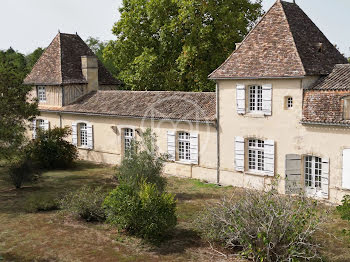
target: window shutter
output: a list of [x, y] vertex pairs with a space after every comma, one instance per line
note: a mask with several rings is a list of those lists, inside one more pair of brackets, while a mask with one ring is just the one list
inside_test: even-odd
[[91, 124], [87, 124], [87, 141], [88, 149], [93, 149], [93, 126]]
[[246, 95], [245, 86], [240, 84], [239, 83], [236, 87], [236, 95], [237, 113], [240, 114], [245, 114], [246, 112], [245, 105], [246, 107], [246, 101], [245, 97]]
[[35, 139], [36, 137], [36, 127], [37, 129], [36, 125], [37, 121], [35, 118], [33, 121], [33, 129], [32, 138]]
[[286, 155], [285, 164], [285, 193], [288, 194], [299, 194], [302, 190], [302, 178], [301, 174], [302, 160], [301, 155], [292, 154], [288, 154]]
[[274, 168], [275, 156], [275, 142], [272, 140], [268, 140], [264, 141], [264, 170], [266, 174], [270, 176], [274, 176], [274, 172], [275, 166]]
[[77, 123], [73, 123], [72, 126], [72, 144], [76, 146], [78, 145], [78, 140], [77, 127]]
[[243, 137], [235, 137], [235, 170], [238, 171], [244, 172], [245, 153], [245, 141]]
[[342, 179], [342, 187], [345, 189], [350, 189], [350, 149], [344, 149], [343, 152], [343, 162]]
[[167, 134], [167, 149], [169, 157], [169, 160], [174, 161], [175, 161], [176, 146], [175, 139], [175, 132], [173, 131], [168, 131]]
[[199, 153], [198, 150], [198, 133], [191, 133], [190, 136], [190, 155], [191, 163], [196, 164], [198, 164]]
[[262, 86], [262, 109], [264, 114], [269, 116], [272, 115], [272, 85], [270, 84], [266, 84]]
[[322, 193], [321, 197], [323, 198], [327, 198], [328, 200], [329, 192], [329, 158], [322, 158], [322, 168], [321, 183]]
[[49, 130], [49, 121], [48, 120], [44, 120], [44, 130]]

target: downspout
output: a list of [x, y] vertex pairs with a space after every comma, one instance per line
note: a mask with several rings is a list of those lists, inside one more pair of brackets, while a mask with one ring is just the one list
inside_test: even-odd
[[60, 124], [60, 128], [62, 128], [62, 115], [63, 114], [59, 113]]
[[219, 85], [217, 81], [216, 84], [216, 122], [217, 140], [217, 179], [217, 183], [219, 186], [220, 182], [220, 116], [219, 91]]

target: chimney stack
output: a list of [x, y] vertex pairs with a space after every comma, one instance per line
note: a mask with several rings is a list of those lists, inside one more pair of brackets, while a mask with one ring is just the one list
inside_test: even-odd
[[82, 68], [82, 72], [84, 76], [88, 83], [88, 92], [95, 91], [97, 91], [99, 87], [98, 78], [98, 62], [97, 57], [93, 56], [82, 56], [81, 59]]

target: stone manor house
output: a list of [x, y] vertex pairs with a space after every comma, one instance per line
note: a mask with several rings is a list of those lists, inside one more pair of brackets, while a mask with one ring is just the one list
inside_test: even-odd
[[216, 93], [156, 92], [139, 92], [118, 90], [120, 82], [113, 78], [84, 42], [78, 35], [59, 33], [46, 50], [24, 82], [34, 87], [31, 96], [37, 97], [41, 114], [33, 123], [32, 136], [38, 128], [48, 129], [55, 126], [72, 128], [71, 141], [78, 147], [81, 159], [112, 164], [120, 163], [132, 139], [139, 139], [143, 131], [149, 127], [157, 134], [159, 151], [171, 155], [164, 171], [168, 174], [201, 179], [210, 182], [262, 190], [269, 187], [273, 177], [280, 176], [278, 191], [283, 194], [293, 194], [303, 189], [308, 196], [327, 200], [334, 203], [339, 202], [345, 194], [350, 194], [350, 66], [347, 61], [300, 8], [294, 3], [278, 0], [240, 44], [236, 44], [236, 50], [208, 77], [217, 83]]

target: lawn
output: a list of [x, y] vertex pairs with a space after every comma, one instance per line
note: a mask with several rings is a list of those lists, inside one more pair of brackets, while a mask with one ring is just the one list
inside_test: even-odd
[[[194, 232], [192, 222], [205, 206], [207, 201], [215, 201], [226, 195], [231, 196], [234, 192], [238, 197], [241, 190], [231, 187], [220, 187], [193, 180], [170, 177], [168, 181], [168, 190], [176, 194], [178, 202], [178, 213], [179, 223], [173, 237], [158, 247], [152, 246], [142, 243], [139, 239], [128, 236], [105, 224], [93, 223], [88, 223], [63, 216], [59, 211], [40, 212], [34, 213], [30, 212], [30, 204], [32, 200], [39, 197], [50, 199], [61, 197], [67, 192], [75, 190], [83, 185], [103, 186], [107, 190], [116, 186], [112, 176], [114, 172], [112, 167], [79, 162], [76, 168], [66, 171], [54, 171], [45, 173], [40, 181], [33, 185], [28, 185], [20, 190], [16, 190], [8, 183], [5, 169], [0, 167], [0, 261], [119, 261], [245, 261], [236, 256], [225, 257], [215, 251]], [[343, 229], [350, 230], [349, 223], [341, 220], [334, 211], [329, 222], [324, 227], [327, 232], [318, 235], [318, 239], [323, 245], [323, 254], [328, 261], [350, 261], [350, 237], [342, 233]]]

